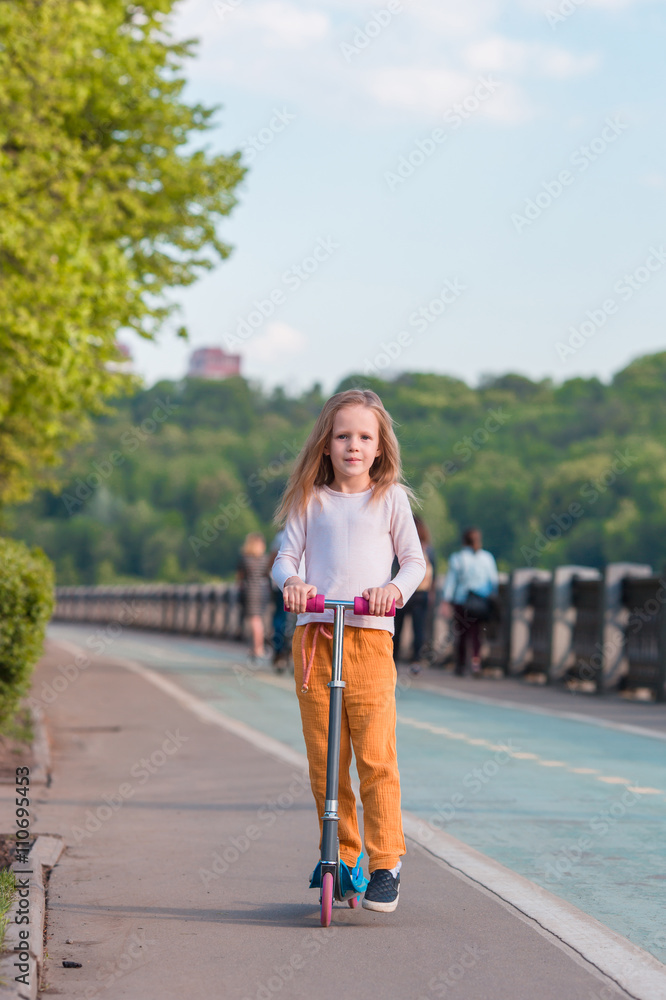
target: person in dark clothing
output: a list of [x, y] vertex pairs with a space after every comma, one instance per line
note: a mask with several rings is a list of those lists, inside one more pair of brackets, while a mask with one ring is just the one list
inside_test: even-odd
[[[290, 640], [293, 633], [293, 624], [294, 616], [290, 617], [284, 606], [282, 591], [271, 579], [271, 594], [274, 606], [273, 621], [273, 665], [278, 673], [283, 672], [289, 666], [291, 659], [291, 647]], [[276, 535], [271, 546], [270, 557], [270, 565], [271, 569], [279, 550], [284, 536], [283, 528]]]
[[421, 518], [415, 515], [414, 520], [426, 562], [426, 572], [422, 582], [402, 609], [396, 609], [394, 639], [394, 658], [397, 662], [403, 625], [406, 615], [411, 615], [413, 632], [412, 653], [410, 660], [410, 671], [417, 674], [421, 668], [421, 659], [426, 642], [427, 621], [429, 609], [434, 596], [435, 574], [435, 555], [429, 530]]
[[[443, 592], [442, 611], [446, 618], [453, 618], [454, 630], [457, 638], [455, 674], [460, 676], [465, 673], [468, 641], [471, 645], [471, 670], [473, 675], [481, 674], [481, 626], [487, 615], [479, 617], [479, 609], [475, 613], [474, 606], [483, 611], [483, 604], [498, 592], [498, 572], [495, 560], [491, 553], [483, 549], [481, 531], [477, 528], [468, 528], [463, 534], [463, 548], [451, 556]], [[470, 604], [470, 598], [474, 599], [474, 604]]]
[[247, 535], [242, 550], [237, 572], [237, 578], [240, 588], [245, 617], [250, 626], [252, 643], [250, 656], [254, 659], [264, 657], [264, 618], [268, 601], [269, 577], [271, 558], [266, 552], [266, 543], [261, 533], [253, 532]]

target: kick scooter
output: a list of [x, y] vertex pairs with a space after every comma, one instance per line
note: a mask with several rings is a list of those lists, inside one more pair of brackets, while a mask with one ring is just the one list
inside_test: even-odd
[[[327, 600], [324, 595], [319, 594], [307, 601], [306, 612], [320, 614], [326, 609], [334, 609], [332, 657], [332, 676], [328, 686], [330, 690], [325, 807], [322, 818], [323, 826], [321, 846], [321, 926], [328, 927], [331, 922], [333, 899], [344, 901], [341, 885], [338, 828], [338, 798], [342, 697], [345, 682], [342, 678], [344, 619], [345, 612], [350, 610], [357, 615], [369, 615], [369, 602], [360, 596], [350, 600]], [[359, 905], [359, 895], [346, 899], [350, 907], [355, 908]], [[395, 615], [395, 600], [385, 615], [391, 617]]]

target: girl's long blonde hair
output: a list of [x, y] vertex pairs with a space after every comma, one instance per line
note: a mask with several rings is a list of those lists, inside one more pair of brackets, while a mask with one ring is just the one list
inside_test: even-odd
[[333, 395], [325, 404], [297, 459], [289, 478], [280, 504], [274, 519], [277, 524], [284, 524], [291, 512], [304, 512], [315, 488], [330, 484], [334, 479], [334, 472], [330, 456], [324, 455], [324, 448], [329, 446], [335, 418], [339, 410], [347, 406], [361, 405], [372, 409], [377, 418], [379, 426], [379, 446], [381, 453], [375, 460], [369, 471], [370, 477], [374, 484], [372, 502], [379, 500], [394, 483], [401, 483], [410, 497], [414, 498], [413, 492], [403, 481], [403, 477], [399, 446], [393, 427], [393, 421], [377, 394], [371, 390], [351, 389]]

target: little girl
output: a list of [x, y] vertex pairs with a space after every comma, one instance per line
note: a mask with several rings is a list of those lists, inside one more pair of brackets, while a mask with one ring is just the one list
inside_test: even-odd
[[[398, 906], [400, 859], [406, 850], [402, 828], [396, 746], [395, 666], [392, 653], [393, 618], [383, 616], [394, 600], [402, 608], [423, 578], [426, 566], [409, 503], [408, 488], [403, 486], [399, 448], [390, 417], [374, 391], [350, 390], [338, 393], [327, 401], [295, 464], [275, 521], [286, 524], [283, 541], [271, 571], [288, 607], [299, 614], [293, 640], [294, 670], [313, 793], [320, 818], [324, 812], [332, 632], [323, 625], [333, 621], [332, 609], [319, 614], [305, 614], [307, 600], [319, 592], [334, 600], [363, 596], [369, 603], [369, 616], [345, 615], [343, 678], [346, 682], [343, 694], [338, 810], [342, 882], [358, 893], [367, 887], [362, 906], [389, 913]], [[352, 746], [356, 757], [364, 815], [364, 832], [371, 876], [368, 884], [360, 865], [362, 855], [355, 800], [349, 772]], [[391, 581], [391, 565], [396, 555], [401, 568]], [[310, 886], [319, 886], [319, 865], [313, 874]]]

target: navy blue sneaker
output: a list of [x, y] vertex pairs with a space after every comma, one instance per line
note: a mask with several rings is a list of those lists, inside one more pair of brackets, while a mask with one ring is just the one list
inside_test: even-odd
[[389, 869], [378, 869], [371, 873], [369, 884], [362, 903], [363, 907], [371, 910], [383, 912], [392, 912], [397, 908], [399, 892], [400, 872], [394, 877]]

